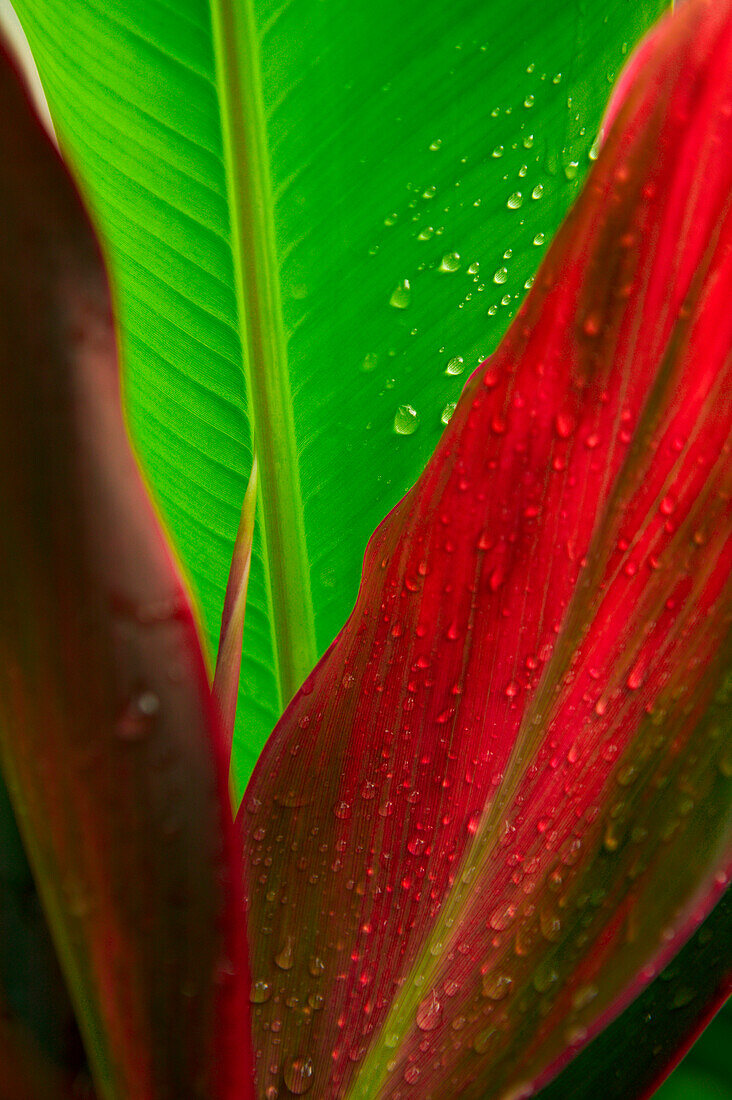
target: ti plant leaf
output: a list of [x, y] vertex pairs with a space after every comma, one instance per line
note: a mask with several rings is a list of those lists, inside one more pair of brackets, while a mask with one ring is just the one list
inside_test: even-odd
[[239, 792], [282, 709], [351, 612], [367, 537], [418, 476], [434, 448], [467, 374], [493, 350], [585, 172], [610, 84], [628, 50], [666, 5], [665, 0], [491, 0], [398, 0], [297, 0], [15, 0], [40, 70], [61, 144], [81, 177], [106, 241], [118, 298], [131, 428], [165, 519], [200, 604], [211, 652], [218, 638], [227, 575], [256, 432], [260, 466], [259, 520], [253, 551], [234, 755]]
[[222, 727], [226, 737], [227, 759], [231, 752], [239, 687], [244, 623], [255, 526], [258, 466], [255, 454], [248, 485], [245, 493], [227, 586], [216, 665], [212, 688], [213, 697], [219, 711]]
[[[663, 24], [626, 81], [605, 146], [502, 345], [471, 377], [442, 441], [419, 481], [381, 525], [368, 546], [359, 598], [346, 626], [285, 713], [256, 768], [239, 817], [247, 848], [246, 880], [259, 1089], [361, 1100], [523, 1098], [545, 1083], [668, 962], [723, 893], [732, 863], [729, 646], [732, 525], [730, 444], [732, 360], [732, 2], [690, 0]], [[724, 980], [713, 984], [712, 1001], [725, 993], [731, 963], [729, 937], [721, 949]]]
[[[732, 941], [732, 891], [727, 889], [721, 900], [683, 949], [634, 1002], [588, 1045], [541, 1093], [541, 1100], [581, 1100], [601, 1096], [606, 1100], [629, 1100], [654, 1094], [657, 1086], [688, 1050], [732, 990], [732, 967], [730, 961], [730, 945]], [[660, 1100], [729, 1100], [729, 1087], [720, 1095], [715, 1091], [708, 1095], [702, 1083], [684, 1093], [687, 1065], [704, 1061], [699, 1055], [722, 1040], [716, 1066], [722, 1081], [729, 1080], [729, 1046], [726, 1041], [732, 1004], [728, 1003], [693, 1050], [680, 1073], [674, 1073], [658, 1094]]]
[[[0, 611], [0, 761], [100, 1092], [106, 1100], [199, 1097], [216, 1100], [246, 1100], [251, 1090], [248, 989], [240, 876], [241, 852], [231, 819], [224, 745], [189, 602], [133, 459], [122, 418], [113, 327], [106, 279], [97, 244], [76, 192], [3, 54], [0, 60], [0, 209], [0, 299], [3, 313], [0, 328], [0, 554], [4, 580]], [[0, 1074], [23, 1074], [23, 1046], [13, 1040], [12, 1058], [2, 1057]], [[9, 1043], [20, 1029], [19, 1013], [9, 1020], [1, 1013], [0, 1044]], [[64, 1097], [62, 1073], [38, 1086], [49, 1100]], [[36, 1058], [13, 1097], [35, 1096]]]

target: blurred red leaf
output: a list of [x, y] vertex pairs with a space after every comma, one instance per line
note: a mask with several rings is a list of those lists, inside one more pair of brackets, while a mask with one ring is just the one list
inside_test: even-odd
[[732, 855], [729, 726], [730, 525], [729, 398], [732, 369], [732, 3], [690, 0], [661, 25], [625, 90], [605, 147], [502, 346], [470, 380], [440, 446], [418, 483], [377, 530], [367, 549], [361, 589], [353, 616], [279, 723], [255, 771], [239, 821], [249, 850], [246, 872], [259, 1087], [325, 1097], [519, 1098], [545, 1082], [651, 980], [706, 914], [726, 884]]
[[105, 274], [97, 243], [69, 177], [31, 109], [12, 66], [4, 55], [0, 61], [0, 210], [0, 304], [0, 556], [5, 580], [0, 606], [0, 760], [100, 1089], [107, 1098], [237, 1098], [249, 1096], [252, 1088], [247, 999], [248, 989], [240, 884], [241, 852], [231, 819], [223, 738], [217, 722], [190, 604], [131, 455], [121, 411], [114, 333]]

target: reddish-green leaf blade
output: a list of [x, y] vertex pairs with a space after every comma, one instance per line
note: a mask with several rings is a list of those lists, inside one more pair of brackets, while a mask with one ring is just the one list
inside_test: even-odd
[[438, 450], [420, 481], [377, 531], [368, 548], [361, 591], [353, 617], [283, 718], [255, 772], [241, 820], [249, 846], [248, 893], [260, 1091], [283, 1086], [324, 1097], [470, 1097], [517, 1096], [539, 1086], [649, 981], [711, 907], [726, 880], [730, 852], [729, 703], [724, 674], [729, 624], [730, 519], [729, 404], [732, 364], [732, 159], [721, 154], [732, 142], [732, 4], [696, 0], [663, 26], [628, 92], [586, 189], [541, 269], [532, 293], [498, 352], [470, 381]]
[[224, 746], [210, 694], [191, 608], [130, 452], [121, 412], [113, 326], [102, 260], [78, 196], [28, 103], [11, 65], [4, 57], [0, 66], [0, 208], [0, 375], [0, 559], [4, 573], [0, 615], [0, 741], [2, 765], [101, 1093], [106, 1098], [242, 1098], [252, 1086], [245, 997], [248, 987], [237, 863], [241, 860], [229, 810]]
[[698, 930], [677, 956], [624, 1012], [574, 1059], [540, 1094], [542, 1100], [593, 1100], [600, 1095], [605, 1100], [633, 1100], [651, 1095], [684, 1054], [732, 990], [732, 892], [730, 887]]

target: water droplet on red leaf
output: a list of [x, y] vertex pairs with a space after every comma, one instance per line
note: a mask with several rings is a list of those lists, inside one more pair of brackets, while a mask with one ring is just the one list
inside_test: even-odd
[[284, 1072], [285, 1085], [293, 1095], [303, 1095], [311, 1088], [314, 1077], [314, 1066], [311, 1058], [297, 1058], [288, 1063]]
[[277, 966], [283, 970], [291, 970], [294, 964], [294, 955], [293, 951], [294, 943], [293, 938], [288, 936], [282, 948], [275, 956], [274, 960]]
[[442, 1008], [435, 992], [433, 990], [430, 995], [421, 1002], [417, 1010], [416, 1021], [418, 1027], [423, 1031], [430, 1031], [435, 1029], [440, 1025], [442, 1014]]
[[569, 413], [558, 413], [555, 419], [555, 429], [558, 436], [562, 439], [566, 439], [570, 437], [574, 428], [574, 419]]
[[250, 994], [250, 1001], [254, 1004], [261, 1004], [269, 1000], [272, 991], [269, 982], [262, 980], [258, 980], [252, 983]]
[[504, 999], [510, 994], [512, 983], [512, 978], [504, 973], [489, 972], [483, 976], [482, 983], [482, 987], [483, 995], [493, 1001], [499, 1001]]

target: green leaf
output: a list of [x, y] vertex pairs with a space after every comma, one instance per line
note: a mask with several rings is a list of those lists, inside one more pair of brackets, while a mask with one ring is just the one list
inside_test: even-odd
[[17, 5], [37, 61], [61, 142], [82, 180], [106, 240], [117, 291], [131, 428], [166, 522], [194, 587], [211, 645], [218, 636], [226, 579], [255, 436], [261, 464], [260, 519], [251, 570], [235, 751], [239, 787], [288, 698], [341, 625], [353, 605], [366, 538], [422, 470], [468, 374], [495, 346], [584, 174], [610, 84], [632, 44], [666, 5], [663, 0], [439, 2], [435, 0], [326, 0], [317, 4], [238, 0], [18, 0]]

